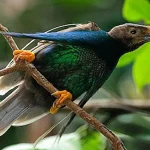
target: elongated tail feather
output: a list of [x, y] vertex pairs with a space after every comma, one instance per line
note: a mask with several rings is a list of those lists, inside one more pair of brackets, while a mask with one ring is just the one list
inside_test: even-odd
[[14, 73], [11, 73], [2, 77], [0, 77], [0, 95], [5, 95], [8, 91], [21, 84], [22, 84], [24, 75], [24, 73], [16, 72], [12, 72]]
[[33, 106], [30, 108], [19, 117], [16, 119], [16, 121], [11, 125], [16, 126], [21, 126], [29, 124], [34, 122], [49, 114], [49, 112], [45, 109], [39, 106], [35, 106], [37, 105]]
[[[4, 34], [20, 38], [27, 38], [36, 39], [52, 41], [65, 42], [73, 44], [83, 44], [96, 45], [100, 45], [98, 44], [103, 41], [101, 39], [102, 37], [103, 39], [108, 36], [107, 32], [106, 32], [102, 30], [98, 31], [75, 31], [63, 32], [59, 32], [43, 33], [39, 33], [31, 34], [23, 33], [7, 32], [0, 32], [2, 34]], [[100, 36], [101, 34], [101, 38], [100, 39]]]
[[[43, 33], [35, 33], [31, 34], [23, 33], [7, 32], [0, 32], [0, 33], [8, 35], [19, 38], [25, 38], [38, 39], [42, 40], [57, 41], [67, 42], [76, 41], [74, 40], [79, 39], [79, 36], [81, 36], [81, 33], [77, 31], [72, 31], [74, 32], [59, 32]], [[86, 30], [85, 33], [87, 32]], [[83, 33], [83, 31], [81, 32]], [[85, 34], [82, 34], [83, 35]]]

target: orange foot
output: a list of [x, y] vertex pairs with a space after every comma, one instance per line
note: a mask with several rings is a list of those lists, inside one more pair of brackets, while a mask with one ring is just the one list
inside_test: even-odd
[[19, 59], [24, 60], [28, 62], [33, 62], [35, 58], [35, 54], [32, 52], [25, 50], [15, 50], [13, 53], [14, 57], [14, 60], [17, 62]]
[[65, 104], [63, 104], [65, 101], [72, 100], [72, 94], [66, 90], [62, 90], [64, 91], [56, 91], [55, 93], [51, 94], [56, 97], [60, 97], [53, 103], [53, 105], [50, 109], [50, 113], [53, 114], [55, 114], [59, 109], [59, 108], [63, 106]]

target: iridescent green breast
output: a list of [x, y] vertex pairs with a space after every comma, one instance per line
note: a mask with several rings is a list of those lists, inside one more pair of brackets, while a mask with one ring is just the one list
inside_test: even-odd
[[45, 75], [47, 79], [53, 83], [59, 90], [67, 89], [69, 91], [73, 94], [74, 98], [76, 98], [86, 91], [90, 90], [89, 89], [92, 85], [97, 79], [99, 77], [103, 76], [103, 75], [105, 71], [105, 61], [102, 60], [97, 57], [93, 49], [92, 49], [88, 47], [78, 46], [63, 44], [59, 44], [51, 46], [36, 56], [38, 57], [37, 61], [38, 63], [35, 62], [41, 72]]

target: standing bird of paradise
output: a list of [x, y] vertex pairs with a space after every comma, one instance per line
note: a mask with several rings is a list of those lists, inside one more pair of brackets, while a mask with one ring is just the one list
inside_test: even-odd
[[[16, 90], [0, 103], [0, 135], [2, 135], [12, 126], [10, 125], [19, 126], [29, 124], [41, 118], [50, 112], [53, 114], [57, 112], [65, 100], [74, 100], [84, 93], [86, 93], [84, 97], [81, 100], [83, 106], [104, 83], [115, 68], [120, 57], [126, 53], [137, 49], [137, 48], [150, 41], [150, 27], [148, 26], [133, 24], [130, 23], [117, 26], [113, 28], [108, 32], [103, 30], [93, 31], [86, 31], [88, 30], [62, 32], [40, 33], [31, 34], [8, 32], [1, 33], [4, 34], [20, 38], [27, 38], [44, 40], [53, 42], [42, 50], [35, 54], [29, 51], [21, 50], [14, 50], [14, 59], [17, 64], [18, 58], [33, 63], [40, 72], [59, 90], [51, 95], [42, 87], [29, 75], [25, 76], [18, 72], [15, 82], [13, 80], [13, 84], [7, 83], [8, 76], [0, 78], [0, 93], [3, 95], [15, 86], [19, 86]], [[54, 104], [55, 99], [54, 95], [59, 97]]]

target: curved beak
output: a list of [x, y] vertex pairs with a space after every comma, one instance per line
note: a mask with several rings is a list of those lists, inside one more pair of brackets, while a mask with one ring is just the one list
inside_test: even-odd
[[144, 38], [145, 42], [150, 42], [150, 34], [149, 36], [145, 36]]

